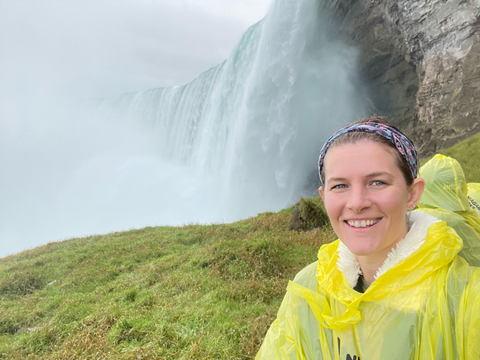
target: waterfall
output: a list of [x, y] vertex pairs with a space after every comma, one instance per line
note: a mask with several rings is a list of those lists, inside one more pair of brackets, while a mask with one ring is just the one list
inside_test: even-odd
[[[316, 168], [316, 158], [323, 139], [338, 127], [363, 115], [364, 109], [358, 93], [356, 74], [356, 51], [333, 38], [334, 24], [322, 14], [319, 2], [314, 0], [276, 0], [265, 19], [247, 30], [227, 60], [202, 74], [187, 85], [168, 88], [157, 88], [107, 99], [96, 109], [94, 116], [99, 121], [109, 118], [110, 122], [135, 124], [149, 133], [156, 143], [156, 156], [163, 166], [174, 167], [186, 177], [181, 180], [172, 176], [164, 189], [150, 189], [161, 200], [160, 193], [177, 194], [168, 201], [178, 202], [178, 209], [172, 209], [172, 203], [164, 204], [171, 210], [165, 219], [160, 211], [157, 217], [158, 223], [175, 223], [203, 221], [229, 221], [269, 210], [278, 210], [294, 203], [300, 195], [312, 194], [312, 175]], [[190, 217], [185, 212], [184, 206], [192, 206]], [[178, 214], [173, 219], [170, 212], [176, 210]], [[164, 175], [170, 171], [165, 168]]]
[[[179, 225], [187, 223], [229, 222], [265, 211], [276, 211], [295, 203], [299, 197], [316, 193], [316, 164], [320, 146], [327, 136], [340, 126], [364, 116], [366, 109], [356, 69], [357, 51], [335, 38], [335, 24], [317, 0], [275, 0], [265, 18], [247, 30], [228, 58], [221, 64], [201, 74], [188, 84], [167, 88], [158, 88], [97, 100], [86, 101], [55, 112], [54, 116], [44, 116], [45, 122], [38, 121], [38, 133], [48, 133], [47, 141], [30, 144], [29, 151], [35, 155], [24, 162], [21, 169], [5, 156], [6, 171], [0, 182], [5, 190], [11, 187], [14, 172], [20, 174], [27, 190], [14, 193], [2, 192], [0, 237], [4, 245], [18, 243], [27, 238], [37, 238], [39, 243], [73, 237], [157, 225]], [[0, 150], [4, 155], [9, 150], [0, 141]], [[0, 256], [19, 249], [3, 250]], [[62, 120], [55, 125], [55, 116]]]

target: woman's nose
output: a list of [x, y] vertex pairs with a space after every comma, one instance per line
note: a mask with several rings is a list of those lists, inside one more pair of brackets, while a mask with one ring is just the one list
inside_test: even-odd
[[348, 195], [347, 206], [350, 209], [358, 213], [362, 212], [366, 208], [370, 207], [371, 201], [368, 195], [368, 191], [363, 187], [352, 187]]

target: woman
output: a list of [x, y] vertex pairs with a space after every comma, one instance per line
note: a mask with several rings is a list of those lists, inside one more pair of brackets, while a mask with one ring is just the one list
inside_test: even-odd
[[319, 172], [322, 185], [319, 190], [332, 225], [340, 240], [321, 247], [317, 261], [303, 269], [289, 285], [275, 322], [271, 325], [256, 359], [340, 359], [344, 360], [409, 359], [480, 359], [480, 271], [470, 266], [457, 254], [462, 246], [462, 242], [455, 232], [433, 216], [420, 212], [411, 213], [420, 199], [424, 188], [424, 180], [417, 178], [418, 164], [416, 151], [407, 137], [381, 118], [371, 118], [342, 128], [326, 142], [320, 154]]

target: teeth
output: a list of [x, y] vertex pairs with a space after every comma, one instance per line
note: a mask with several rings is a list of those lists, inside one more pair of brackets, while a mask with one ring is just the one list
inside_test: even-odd
[[353, 227], [360, 228], [364, 228], [368, 226], [371, 226], [378, 222], [380, 220], [364, 220], [360, 221], [347, 221], [348, 224]]

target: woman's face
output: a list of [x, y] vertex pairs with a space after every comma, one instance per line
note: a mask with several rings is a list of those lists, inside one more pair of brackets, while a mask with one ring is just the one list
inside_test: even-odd
[[386, 145], [367, 140], [349, 144], [339, 145], [328, 150], [324, 161], [325, 177], [325, 185], [319, 189], [333, 228], [337, 235], [350, 251], [358, 256], [366, 257], [383, 262], [394, 245], [407, 234], [406, 211], [412, 209], [418, 201], [423, 191], [423, 179], [416, 179], [411, 186], [407, 186], [404, 176], [396, 165], [395, 158], [390, 149]]

